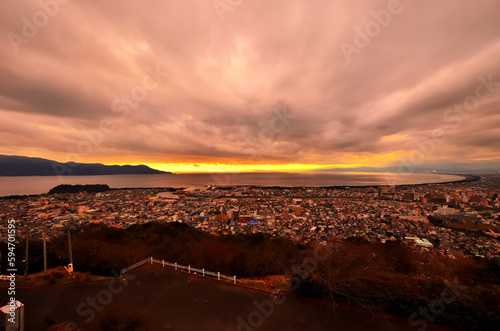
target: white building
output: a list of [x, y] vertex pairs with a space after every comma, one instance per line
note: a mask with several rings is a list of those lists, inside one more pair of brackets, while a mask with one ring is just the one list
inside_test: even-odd
[[436, 210], [436, 214], [447, 215], [452, 215], [456, 213], [457, 211], [457, 210], [453, 208], [449, 208], [449, 207], [445, 205], [441, 207], [440, 207]]
[[13, 301], [12, 304], [8, 304], [0, 308], [1, 314], [0, 326], [2, 330], [9, 331], [25, 331], [24, 324], [24, 304], [18, 301]]

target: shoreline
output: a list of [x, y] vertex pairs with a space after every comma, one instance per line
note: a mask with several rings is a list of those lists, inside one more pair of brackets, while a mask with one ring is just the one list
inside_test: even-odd
[[[255, 188], [272, 189], [308, 188], [336, 189], [341, 190], [356, 188], [368, 188], [399, 187], [410, 187], [430, 185], [436, 185], [473, 182], [478, 181], [482, 178], [481, 175], [459, 174], [440, 173], [430, 174], [431, 175], [436, 175], [459, 176], [464, 178], [450, 181], [407, 184], [402, 184], [390, 185], [386, 184], [368, 185], [343, 185], [321, 186], [311, 186], [297, 185], [293, 186], [271, 185], [212, 185], [219, 189], [226, 190], [243, 187]], [[166, 191], [170, 191], [184, 190], [190, 186], [172, 187], [129, 187], [117, 188], [111, 187], [108, 191], [127, 190], [144, 190], [157, 189]], [[12, 195], [0, 196], [0, 200], [20, 199], [20, 200], [34, 197], [49, 196], [57, 193], [52, 193], [46, 192], [46, 193], [19, 195]], [[79, 185], [87, 185], [85, 184], [67, 184], [72, 186]]]

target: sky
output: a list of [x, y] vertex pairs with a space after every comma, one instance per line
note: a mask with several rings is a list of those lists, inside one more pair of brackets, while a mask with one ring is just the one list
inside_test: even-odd
[[178, 172], [215, 171], [298, 171], [324, 168], [369, 166], [380, 167], [409, 163], [415, 165], [445, 162], [489, 162], [500, 165], [500, 2], [496, 0], [416, 1], [342, 0], [265, 0], [106, 1], [44, 0], [36, 1], [3, 0], [0, 6], [0, 134], [0, 154], [41, 157], [59, 161], [94, 162], [109, 164], [146, 164], [154, 168]]

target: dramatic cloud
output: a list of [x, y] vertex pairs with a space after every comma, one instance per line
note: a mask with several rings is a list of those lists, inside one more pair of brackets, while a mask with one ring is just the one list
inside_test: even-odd
[[496, 0], [469, 1], [352, 0], [348, 1], [311, 0], [174, 1], [170, 0], [102, 2], [59, 0], [21, 1], [3, 0], [0, 13], [0, 26], [3, 36], [0, 40], [0, 153], [89, 162], [122, 163], [322, 164], [327, 165], [390, 165], [419, 151], [425, 153], [425, 163], [444, 162], [500, 161], [500, 3]]

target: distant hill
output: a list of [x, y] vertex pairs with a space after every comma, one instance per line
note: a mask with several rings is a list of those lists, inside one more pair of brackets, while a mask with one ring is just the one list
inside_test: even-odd
[[105, 165], [97, 163], [93, 164], [68, 162], [69, 163], [63, 163], [41, 158], [35, 158], [20, 156], [0, 155], [0, 176], [75, 176], [98, 175], [141, 174], [171, 174], [171, 172], [167, 172], [156, 170], [144, 165], [139, 165], [135, 166], [129, 165]]

